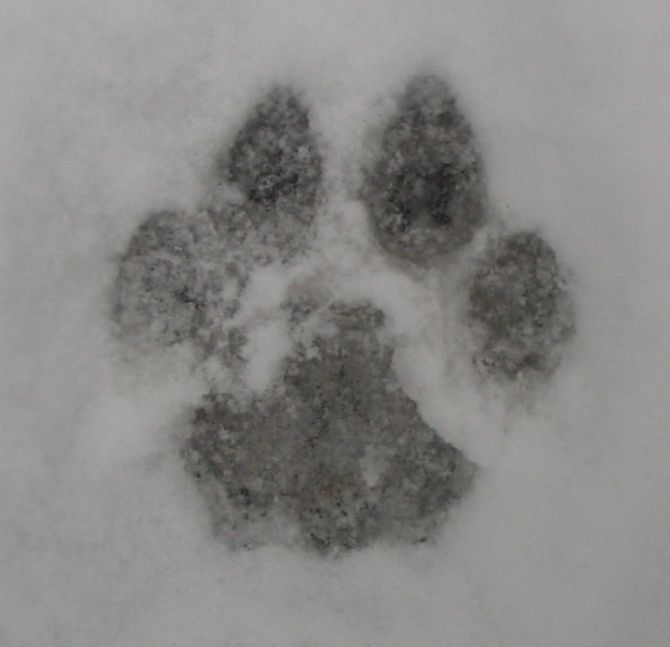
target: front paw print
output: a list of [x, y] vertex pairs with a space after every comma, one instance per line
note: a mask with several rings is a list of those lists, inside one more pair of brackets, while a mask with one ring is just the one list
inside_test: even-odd
[[[300, 290], [276, 309], [293, 342], [268, 385], [258, 393], [243, 383], [246, 332], [239, 320], [252, 271], [265, 264], [280, 274], [299, 261], [318, 276], [320, 259], [318, 237], [314, 224], [325, 201], [322, 159], [305, 102], [290, 88], [274, 88], [256, 107], [215, 165], [219, 186], [232, 188], [215, 192], [195, 214], [161, 211], [149, 216], [136, 230], [119, 262], [112, 312], [116, 331], [122, 341], [142, 351], [189, 343], [199, 362], [215, 360], [227, 366], [239, 381], [230, 391], [217, 384], [189, 414], [181, 451], [184, 463], [205, 498], [216, 530], [233, 547], [251, 547], [273, 542], [301, 546], [322, 555], [334, 555], [380, 542], [410, 544], [434, 541], [452, 505], [466, 495], [478, 470], [472, 461], [424, 422], [414, 401], [404, 392], [392, 366], [396, 341], [373, 298], [346, 303], [321, 284], [316, 300]], [[440, 258], [457, 255], [495, 219], [487, 203], [481, 159], [473, 133], [447, 84], [432, 75], [411, 79], [379, 134], [373, 160], [364, 165], [363, 184], [357, 194], [366, 209], [377, 252], [412, 272], [443, 268]], [[563, 345], [574, 333], [574, 315], [560, 265], [551, 247], [534, 231], [490, 236], [490, 246], [471, 268], [462, 321], [472, 331], [474, 371], [497, 380], [528, 383], [548, 379], [558, 366]]]

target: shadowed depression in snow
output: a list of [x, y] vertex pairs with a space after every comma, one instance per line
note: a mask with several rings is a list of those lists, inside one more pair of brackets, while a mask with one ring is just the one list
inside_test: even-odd
[[[232, 547], [250, 547], [270, 543], [296, 544], [319, 554], [337, 554], [377, 543], [420, 543], [436, 540], [450, 507], [467, 494], [476, 478], [478, 467], [423, 420], [414, 401], [403, 390], [393, 369], [395, 341], [386, 327], [385, 313], [370, 302], [348, 302], [326, 297], [303, 313], [283, 304], [291, 334], [303, 331], [264, 391], [212, 388], [189, 414], [181, 448], [184, 464], [206, 500], [215, 530]], [[237, 191], [237, 199], [205, 198], [196, 214], [161, 211], [149, 215], [134, 233], [119, 263], [112, 311], [118, 337], [140, 351], [189, 343], [199, 361], [228, 363], [233, 355], [244, 368], [245, 331], [229, 324], [243, 305], [250, 275], [255, 268], [273, 264], [280, 269], [319, 245], [313, 226], [325, 197], [319, 138], [310, 126], [310, 110], [298, 90], [277, 86], [259, 101], [215, 165], [218, 182]], [[435, 76], [412, 77], [398, 96], [394, 110], [380, 126], [373, 162], [364, 166], [357, 196], [365, 207], [378, 254], [402, 260], [410, 271], [438, 266], [440, 259], [460, 252], [492, 218], [486, 197], [482, 161], [472, 129], [447, 84]], [[472, 269], [463, 321], [471, 330], [474, 347], [472, 370], [501, 382], [533, 384], [548, 379], [559, 363], [561, 346], [574, 333], [574, 317], [560, 264], [552, 248], [535, 231], [497, 234]]]

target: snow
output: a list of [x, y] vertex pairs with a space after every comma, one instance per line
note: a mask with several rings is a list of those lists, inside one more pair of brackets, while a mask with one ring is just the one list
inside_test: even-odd
[[[662, 2], [584, 2], [343, 0], [145, 1], [9, 0], [1, 28], [0, 158], [0, 357], [5, 368], [0, 383], [0, 644], [8, 647], [182, 645], [241, 647], [426, 646], [665, 646], [670, 628], [670, 508], [667, 504], [670, 334], [668, 187], [670, 128], [667, 121], [670, 12]], [[405, 389], [418, 400], [422, 415], [483, 468], [475, 489], [450, 518], [438, 547], [370, 548], [335, 562], [275, 547], [231, 554], [208, 530], [205, 508], [180, 464], [174, 433], [186, 405], [196, 401], [203, 387], [178, 356], [124, 363], [109, 335], [108, 305], [116, 258], [147, 210], [167, 207], [193, 209], [207, 187], [210, 160], [241, 123], [259, 92], [275, 81], [295, 83], [308, 96], [324, 150], [329, 205], [320, 216], [324, 273], [342, 295], [368, 294], [386, 309], [402, 343], [397, 360]], [[509, 227], [537, 226], [572, 272], [579, 331], [552, 383], [522, 403], [493, 387], [476, 384], [458, 367], [461, 340], [448, 295], [459, 298], [457, 273], [418, 280], [368, 254], [360, 206], [350, 200], [369, 132], [388, 108], [388, 99], [416, 69], [438, 70], [453, 86], [481, 142], [492, 204]], [[255, 347], [275, 361], [285, 342], [279, 325], [270, 318], [269, 328], [256, 330]], [[260, 310], [282, 280], [260, 274], [253, 286]], [[253, 382], [264, 385], [272, 368], [252, 362]]]

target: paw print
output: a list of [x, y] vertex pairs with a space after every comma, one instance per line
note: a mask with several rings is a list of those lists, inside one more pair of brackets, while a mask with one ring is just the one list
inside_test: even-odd
[[[338, 554], [377, 543], [419, 543], [435, 540], [452, 505], [466, 495], [477, 475], [476, 465], [423, 421], [415, 402], [404, 392], [392, 365], [396, 344], [383, 311], [370, 300], [344, 301], [323, 285], [313, 293], [298, 286], [288, 291], [272, 316], [282, 317], [292, 344], [269, 383], [261, 390], [249, 388], [244, 378], [249, 321], [243, 317], [252, 274], [260, 268], [286, 274], [299, 262], [319, 270], [318, 218], [326, 201], [320, 143], [310, 123], [310, 112], [299, 93], [288, 87], [273, 88], [255, 107], [215, 166], [217, 189], [194, 214], [171, 211], [154, 212], [138, 227], [119, 260], [111, 312], [115, 330], [122, 343], [141, 352], [188, 344], [199, 366], [216, 361], [233, 377], [227, 387], [215, 382], [189, 414], [181, 449], [184, 465], [206, 500], [215, 530], [234, 548], [273, 543], [298, 545], [322, 555]], [[494, 219], [487, 203], [482, 163], [473, 133], [449, 87], [436, 76], [418, 76], [410, 80], [378, 135], [371, 161], [364, 166], [357, 197], [366, 209], [377, 254], [411, 271], [442, 267], [438, 260], [458, 255]], [[574, 333], [574, 314], [561, 266], [552, 248], [534, 231], [490, 235], [485, 252], [471, 260], [462, 320], [473, 340], [472, 370], [487, 379], [510, 383], [531, 383], [549, 379], [559, 364], [562, 348]]]

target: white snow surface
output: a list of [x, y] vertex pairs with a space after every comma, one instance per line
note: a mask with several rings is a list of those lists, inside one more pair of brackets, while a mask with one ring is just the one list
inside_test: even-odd
[[[664, 647], [670, 634], [670, 362], [670, 182], [670, 84], [670, 10], [665, 2], [509, 0], [282, 0], [4, 0], [0, 32], [0, 361], [0, 646], [5, 647], [538, 647]], [[179, 418], [204, 388], [179, 357], [124, 361], [109, 333], [109, 291], [118, 255], [147, 211], [163, 207], [194, 208], [206, 187], [213, 156], [240, 125], [260, 93], [273, 82], [289, 82], [306, 93], [325, 157], [328, 206], [319, 216], [321, 251], [311, 256], [307, 275], [322, 261], [334, 293], [369, 296], [386, 309], [399, 340], [398, 372], [427, 420], [481, 466], [476, 487], [452, 514], [437, 547], [372, 547], [335, 561], [274, 547], [232, 553], [211, 534], [206, 511], [174, 448]], [[417, 280], [369, 253], [364, 211], [351, 197], [369, 133], [409, 74], [424, 69], [438, 72], [452, 85], [481, 142], [493, 207], [509, 227], [538, 227], [571, 272], [579, 331], [552, 383], [521, 401], [500, 389], [476, 383], [463, 366], [459, 323], [448, 313], [459, 297], [459, 282], [445, 270]], [[249, 379], [262, 389], [287, 344], [281, 325], [268, 316], [268, 328], [257, 330]], [[253, 284], [254, 299], [274, 303], [283, 282], [266, 274]]]

